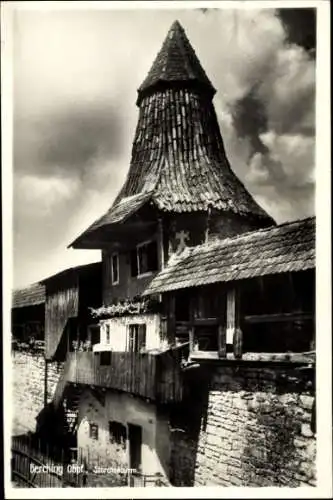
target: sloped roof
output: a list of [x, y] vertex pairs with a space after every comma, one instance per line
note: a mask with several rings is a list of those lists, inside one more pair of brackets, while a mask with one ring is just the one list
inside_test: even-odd
[[41, 280], [40, 283], [44, 285], [45, 285], [53, 281], [66, 276], [67, 275], [74, 274], [72, 273], [79, 274], [85, 272], [85, 271], [94, 270], [98, 271], [101, 267], [102, 265], [101, 261], [96, 261], [98, 262], [87, 263], [89, 264], [84, 264], [73, 267], [67, 268], [56, 273]]
[[14, 290], [12, 296], [12, 308], [17, 308], [34, 306], [42, 304], [45, 302], [45, 287], [40, 283], [35, 283], [27, 287], [20, 289]]
[[[219, 211], [232, 212], [241, 216], [251, 218], [260, 227], [274, 224], [274, 220], [261, 208], [232, 170], [227, 158], [211, 96], [202, 85], [211, 86], [181, 26], [176, 22], [172, 27], [151, 71], [138, 92], [143, 92], [140, 104], [139, 119], [133, 143], [130, 167], [124, 184], [110, 209], [84, 232], [71, 246], [84, 249], [93, 232], [100, 228], [124, 221], [128, 215], [133, 214], [150, 197], [156, 208], [162, 211], [183, 213], [182, 212], [206, 211], [209, 207]], [[154, 85], [163, 78], [164, 86]], [[193, 86], [193, 81], [200, 81], [201, 86]], [[181, 80], [181, 85], [175, 86], [173, 82]], [[143, 93], [149, 86], [150, 92]]]
[[75, 246], [84, 238], [88, 236], [98, 229], [108, 225], [114, 224], [121, 223], [128, 219], [132, 215], [147, 202], [151, 199], [152, 193], [140, 193], [138, 194], [123, 198], [117, 204], [112, 206], [103, 216], [98, 219], [80, 236], [73, 242], [68, 246]]
[[281, 225], [249, 232], [238, 236], [186, 249], [179, 255], [171, 258], [168, 265], [153, 279], [144, 293], [146, 295], [220, 282], [232, 281], [279, 273], [300, 271], [315, 268], [315, 217], [302, 220], [286, 223]]
[[200, 63], [193, 48], [190, 43], [181, 24], [176, 20], [171, 26], [160, 51], [159, 51], [147, 76], [141, 85], [138, 90], [139, 96], [138, 104], [139, 103], [145, 91], [155, 86], [160, 82], [195, 82], [203, 85], [212, 95], [216, 92]]

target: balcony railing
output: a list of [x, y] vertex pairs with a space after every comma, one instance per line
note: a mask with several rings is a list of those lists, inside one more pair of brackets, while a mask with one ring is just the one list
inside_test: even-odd
[[164, 403], [180, 401], [183, 395], [183, 384], [181, 368], [181, 352], [177, 349], [157, 354], [122, 352], [111, 351], [108, 365], [101, 365], [100, 353], [90, 352], [68, 352], [66, 364], [67, 366], [66, 375], [67, 382], [114, 389]]

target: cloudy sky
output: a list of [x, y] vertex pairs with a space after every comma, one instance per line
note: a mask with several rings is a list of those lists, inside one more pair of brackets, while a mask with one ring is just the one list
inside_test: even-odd
[[279, 222], [305, 217], [314, 214], [315, 72], [315, 19], [313, 10], [227, 10], [223, 9], [165, 10], [100, 10], [58, 11], [16, 11], [14, 21], [14, 242], [14, 287], [21, 287], [67, 267], [100, 259], [99, 251], [66, 249], [67, 245], [110, 206], [126, 176], [138, 113], [135, 103], [137, 89], [145, 77], [173, 21], [177, 19], [181, 22], [201, 62], [217, 91], [214, 101], [227, 153], [233, 169], [259, 203]]

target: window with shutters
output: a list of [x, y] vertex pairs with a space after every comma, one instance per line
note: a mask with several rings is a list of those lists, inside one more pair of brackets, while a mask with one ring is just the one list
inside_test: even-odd
[[149, 274], [154, 271], [158, 270], [158, 258], [157, 245], [156, 241], [150, 241], [139, 244], [131, 253], [131, 277], [140, 277]]
[[128, 331], [128, 351], [133, 352], [143, 352], [146, 348], [146, 324], [130, 324]]

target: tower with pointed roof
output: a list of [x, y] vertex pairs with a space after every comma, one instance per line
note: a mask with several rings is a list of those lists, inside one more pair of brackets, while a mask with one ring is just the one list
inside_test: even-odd
[[[180, 23], [176, 20], [172, 25], [162, 46], [147, 76], [138, 90], [137, 105], [139, 109], [139, 117], [134, 139], [129, 170], [124, 184], [110, 209], [71, 244], [75, 248], [102, 248], [104, 259], [108, 261], [113, 252], [126, 253], [143, 241], [156, 238], [158, 249], [158, 267], [162, 267], [171, 254], [187, 245], [195, 245], [216, 237], [221, 238], [257, 228], [274, 224], [274, 222], [256, 202], [232, 170], [227, 158], [212, 100], [216, 91], [200, 63]], [[130, 284], [130, 277], [126, 276], [126, 286], [117, 290], [122, 295], [141, 291], [143, 287]], [[119, 274], [126, 273], [121, 266]]]
[[[89, 307], [91, 317], [99, 322], [97, 332], [87, 327], [88, 351], [70, 349], [70, 332], [61, 336], [55, 330], [53, 336], [66, 351], [66, 361], [53, 398], [53, 406], [63, 404], [64, 397], [78, 400], [77, 444], [81, 457], [101, 466], [126, 469], [130, 485], [180, 485], [233, 483], [233, 472], [229, 472], [229, 457], [211, 478], [211, 449], [206, 456], [202, 443], [208, 442], [206, 422], [218, 437], [213, 444], [214, 456], [219, 456], [225, 447], [224, 429], [220, 436], [217, 422], [229, 421], [231, 430], [226, 441], [231, 442], [249, 422], [248, 411], [240, 412], [241, 424], [233, 426], [235, 416], [229, 409], [231, 399], [238, 408], [242, 391], [255, 397], [259, 387], [247, 385], [249, 376], [262, 382], [262, 390], [268, 393], [284, 391], [285, 375], [272, 390], [272, 365], [264, 377], [259, 349], [266, 345], [275, 365], [277, 349], [289, 350], [294, 337], [308, 352], [314, 337], [312, 294], [314, 256], [314, 222], [310, 220], [276, 227], [274, 222], [256, 202], [232, 170], [227, 158], [213, 103], [215, 90], [201, 65], [180, 24], [176, 21], [172, 26], [147, 76], [138, 90], [137, 104], [139, 113], [127, 178], [110, 209], [71, 244], [76, 248], [102, 249], [103, 301], [96, 309]], [[80, 300], [61, 285], [60, 300], [51, 308], [64, 324], [64, 304], [70, 304], [68, 310], [87, 311], [87, 294]], [[240, 447], [235, 478], [239, 481], [239, 471], [247, 471], [249, 455]], [[264, 427], [280, 434], [281, 418]], [[240, 361], [244, 352], [251, 349], [248, 366]], [[198, 453], [203, 455], [209, 465], [198, 464]], [[266, 483], [271, 464], [268, 459], [264, 469]], [[86, 331], [78, 327], [76, 338], [81, 340]], [[276, 373], [287, 373], [285, 363]], [[250, 457], [252, 464], [257, 467], [256, 457]], [[61, 351], [53, 342], [53, 353]], [[301, 278], [290, 277], [291, 270]], [[245, 452], [247, 465], [241, 461]], [[245, 474], [244, 481], [253, 481]]]

